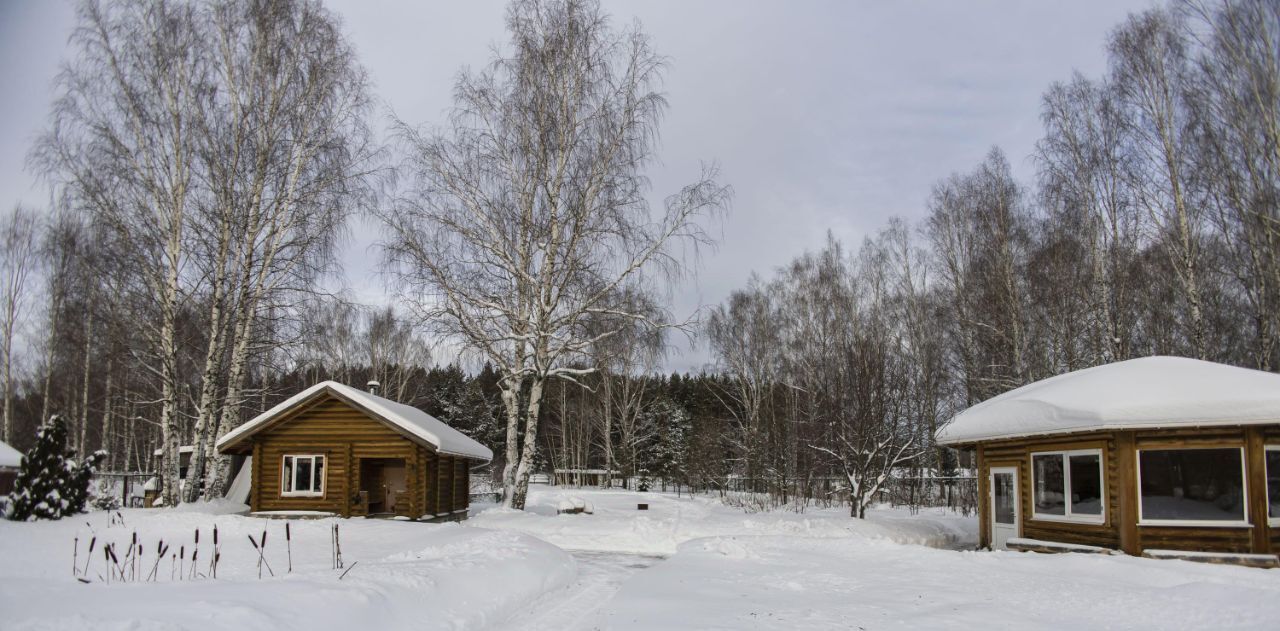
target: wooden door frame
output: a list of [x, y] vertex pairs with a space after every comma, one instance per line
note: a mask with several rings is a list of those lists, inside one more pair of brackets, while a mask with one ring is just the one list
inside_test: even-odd
[[1022, 536], [1022, 511], [1021, 468], [1018, 463], [1011, 463], [994, 463], [988, 467], [987, 476], [989, 514], [986, 518], [988, 522], [988, 530], [990, 534], [989, 548], [995, 550], [994, 545], [996, 524], [995, 520], [996, 512], [994, 476], [998, 473], [1012, 473], [1013, 477], [1014, 509], [1014, 516], [1015, 538]]

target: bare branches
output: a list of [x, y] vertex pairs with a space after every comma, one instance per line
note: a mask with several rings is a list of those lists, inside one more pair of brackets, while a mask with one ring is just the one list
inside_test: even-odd
[[[391, 208], [379, 212], [386, 227], [385, 259], [405, 301], [414, 306], [424, 325], [492, 362], [502, 375], [509, 420], [507, 503], [520, 506], [536, 435], [536, 416], [545, 379], [574, 379], [595, 370], [593, 353], [607, 340], [638, 327], [656, 331], [674, 326], [663, 312], [640, 307], [653, 301], [638, 298], [688, 272], [681, 250], [712, 244], [702, 224], [725, 209], [730, 191], [718, 182], [715, 166], [705, 169], [700, 179], [669, 198], [655, 220], [649, 206], [644, 170], [653, 158], [658, 123], [666, 103], [657, 90], [665, 61], [651, 50], [647, 38], [636, 28], [615, 32], [594, 1], [525, 1], [513, 2], [507, 17], [511, 45], [480, 73], [463, 73], [455, 89], [455, 106], [446, 129], [426, 132], [401, 122], [397, 132], [406, 156], [401, 171], [405, 183]], [[525, 418], [523, 456], [516, 447], [517, 419]]]

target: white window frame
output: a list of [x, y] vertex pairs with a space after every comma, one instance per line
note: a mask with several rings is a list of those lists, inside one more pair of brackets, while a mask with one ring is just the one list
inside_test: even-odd
[[1270, 512], [1270, 477], [1267, 468], [1267, 452], [1280, 452], [1280, 445], [1264, 445], [1263, 458], [1264, 499], [1267, 510], [1266, 517], [1268, 526], [1273, 527], [1280, 526], [1280, 517], [1271, 517]]
[[[1038, 451], [1030, 453], [1028, 461], [1030, 470], [1031, 488], [1032, 520], [1039, 521], [1097, 524], [1106, 524], [1108, 499], [1107, 488], [1106, 463], [1102, 448], [1097, 448], [1085, 449]], [[1070, 469], [1070, 456], [1093, 455], [1098, 457], [1101, 514], [1097, 515], [1084, 514], [1076, 515], [1072, 513]], [[1059, 515], [1038, 513], [1036, 503], [1037, 473], [1035, 467], [1035, 458], [1039, 456], [1056, 456], [1062, 459], [1064, 507], [1064, 515]]]
[[[1247, 456], [1244, 446], [1236, 444], [1225, 444], [1221, 445], [1205, 445], [1166, 447], [1155, 446], [1136, 450], [1135, 466], [1136, 494], [1139, 526], [1204, 527], [1226, 527], [1247, 528], [1252, 527], [1249, 512], [1249, 494], [1247, 468]], [[1147, 519], [1143, 517], [1142, 474], [1142, 452], [1148, 451], [1227, 450], [1236, 448], [1240, 453], [1240, 457], [1243, 506], [1243, 520], [1225, 520]]]
[[[328, 473], [328, 467], [325, 454], [287, 454], [282, 456], [281, 465], [281, 497], [325, 497], [325, 479]], [[320, 461], [322, 473], [319, 477], [319, 489], [307, 491], [286, 490], [285, 482], [289, 481], [289, 488], [297, 489], [297, 480], [298, 470], [297, 463], [298, 459], [308, 459], [312, 461], [311, 473], [313, 482], [315, 482], [315, 462]], [[293, 467], [288, 469], [290, 478], [286, 479], [286, 463], [289, 459], [293, 459]]]

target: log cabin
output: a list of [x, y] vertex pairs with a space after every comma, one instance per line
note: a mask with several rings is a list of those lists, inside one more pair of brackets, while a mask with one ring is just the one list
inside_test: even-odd
[[22, 460], [24, 455], [14, 448], [4, 442], [0, 442], [0, 496], [8, 495], [12, 492]]
[[1146, 357], [1075, 371], [1020, 387], [964, 410], [936, 433], [938, 444], [976, 452], [980, 545], [993, 548], [1117, 551], [1133, 555], [1209, 560], [1213, 556], [1246, 558], [1246, 562], [1275, 566], [1280, 546], [1280, 375], [1179, 357]]
[[251, 470], [249, 497], [250, 513], [261, 515], [331, 514], [345, 516], [396, 516], [414, 519], [464, 519], [469, 503], [469, 475], [472, 467], [491, 461], [491, 450], [421, 410], [334, 381], [324, 381], [302, 391], [218, 439], [216, 446], [220, 453], [246, 456]]

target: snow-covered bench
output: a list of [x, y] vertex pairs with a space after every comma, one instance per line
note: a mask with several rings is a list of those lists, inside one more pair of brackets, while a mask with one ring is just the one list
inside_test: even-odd
[[1156, 549], [1148, 549], [1143, 552], [1143, 557], [1155, 559], [1173, 559], [1207, 563], [1227, 564], [1261, 568], [1280, 568], [1280, 557], [1273, 554], [1223, 553]]
[[593, 514], [594, 508], [592, 504], [580, 498], [574, 497], [561, 499], [557, 506], [557, 514]]
[[1006, 548], [1013, 551], [1048, 553], [1081, 553], [1104, 554], [1119, 554], [1114, 550], [1103, 547], [1079, 544], [1066, 543], [1024, 538], [1011, 538], [1006, 541]]

